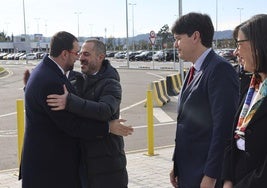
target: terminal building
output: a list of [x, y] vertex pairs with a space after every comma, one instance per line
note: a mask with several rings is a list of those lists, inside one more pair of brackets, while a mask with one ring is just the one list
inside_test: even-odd
[[[34, 52], [48, 52], [49, 50], [50, 41], [51, 37], [45, 37], [41, 34], [36, 34], [32, 35], [24, 35], [14, 36], [10, 42], [0, 42], [0, 52], [10, 53], [27, 52], [25, 53]], [[89, 37], [79, 37], [79, 41], [80, 45]], [[92, 38], [97, 38], [100, 40], [104, 40], [103, 37], [94, 37]]]

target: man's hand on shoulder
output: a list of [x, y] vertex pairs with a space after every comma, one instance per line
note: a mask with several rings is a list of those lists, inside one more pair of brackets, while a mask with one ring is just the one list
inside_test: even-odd
[[25, 71], [23, 76], [23, 80], [24, 86], [26, 85], [29, 79], [30, 75], [30, 71], [28, 69], [26, 70]]

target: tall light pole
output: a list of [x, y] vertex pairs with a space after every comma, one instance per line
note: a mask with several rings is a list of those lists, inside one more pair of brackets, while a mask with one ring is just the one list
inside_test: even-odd
[[236, 8], [239, 10], [239, 14], [240, 22], [241, 24], [241, 11], [245, 8]]
[[77, 15], [77, 30], [78, 28], [77, 38], [79, 38], [79, 15], [82, 13], [80, 12], [75, 12], [73, 13]]
[[[218, 32], [218, 0], [216, 0], [216, 32]], [[218, 36], [216, 36], [216, 45], [215, 43], [216, 47], [217, 50], [218, 47], [218, 38], [217, 40]]]
[[107, 41], [106, 34], [107, 32], [107, 28], [104, 28], [105, 34], [105, 46], [107, 42], [106, 39]]
[[[184, 80], [184, 70], [183, 72], [184, 68], [183, 59], [182, 61], [179, 57], [179, 61], [180, 67], [179, 66], [180, 71], [179, 71], [182, 79], [182, 83]], [[182, 0], [178, 0], [178, 11], [179, 19], [182, 15]]]
[[129, 69], [129, 53], [128, 49], [129, 45], [128, 38], [128, 0], [126, 0], [126, 46], [127, 50], [126, 48], [127, 62], [127, 66]]
[[24, 24], [24, 28], [25, 42], [26, 40], [26, 25], [25, 12], [25, 7], [24, 0], [23, 1], [23, 14]]
[[37, 23], [37, 34], [39, 34], [39, 22], [40, 18], [35, 18], [35, 19]]
[[45, 20], [45, 34], [47, 37], [47, 20]]
[[130, 3], [128, 4], [132, 6], [132, 49], [134, 52], [135, 47], [134, 36], [134, 6], [137, 4], [133, 3]]
[[179, 6], [178, 4], [179, 8], [178, 6], [179, 13], [178, 14], [180, 18], [182, 15], [182, 0], [178, 0], [178, 1]]

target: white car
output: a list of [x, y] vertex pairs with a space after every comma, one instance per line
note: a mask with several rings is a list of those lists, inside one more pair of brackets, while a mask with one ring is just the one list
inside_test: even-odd
[[35, 53], [27, 53], [29, 54], [25, 54], [19, 58], [22, 59], [33, 60], [37, 59], [37, 57]]

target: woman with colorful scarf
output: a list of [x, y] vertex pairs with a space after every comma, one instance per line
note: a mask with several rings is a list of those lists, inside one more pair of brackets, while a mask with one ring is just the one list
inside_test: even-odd
[[226, 150], [224, 164], [224, 168], [222, 174], [223, 184], [223, 188], [267, 188], [267, 148], [265, 144], [267, 143], [267, 33], [267, 14], [261, 14], [255, 16], [238, 26], [239, 28], [236, 43], [239, 56], [244, 64], [244, 70], [254, 73], [253, 74], [247, 94], [244, 98], [237, 113], [233, 133], [232, 139]]

